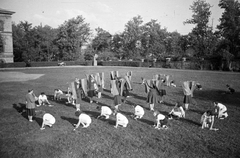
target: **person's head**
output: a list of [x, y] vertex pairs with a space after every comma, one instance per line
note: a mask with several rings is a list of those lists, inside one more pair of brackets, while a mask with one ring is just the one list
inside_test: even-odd
[[44, 95], [46, 94], [43, 92], [41, 92], [42, 97]]
[[28, 92], [29, 93], [33, 93], [33, 89], [29, 89]]
[[177, 107], [181, 107], [182, 106], [180, 102], [178, 102], [180, 101], [176, 102], [175, 106]]
[[156, 116], [161, 113], [158, 112], [160, 111], [154, 111], [153, 115]]
[[54, 89], [55, 93], [56, 92], [60, 89]]
[[214, 106], [217, 106], [218, 104], [218, 102], [213, 102]]
[[76, 76], [75, 81], [76, 83], [80, 83], [78, 78]]

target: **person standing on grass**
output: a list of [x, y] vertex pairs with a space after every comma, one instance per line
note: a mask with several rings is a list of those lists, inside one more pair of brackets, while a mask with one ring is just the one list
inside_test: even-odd
[[26, 106], [28, 118], [30, 122], [33, 122], [33, 118], [35, 115], [35, 110], [36, 104], [35, 106], [35, 101], [39, 100], [38, 99], [33, 92], [33, 89], [29, 89], [31, 90], [28, 90], [28, 95], [27, 93], [25, 97], [26, 101]]
[[97, 90], [98, 90], [97, 87], [98, 89], [97, 84], [95, 80], [93, 75], [91, 75], [93, 74], [89, 75], [89, 81], [88, 79], [89, 83], [89, 89], [88, 94], [90, 101], [90, 103], [93, 103], [93, 97], [96, 96]]
[[80, 111], [80, 105], [82, 98], [82, 91], [79, 79], [77, 78], [75, 78], [74, 86], [76, 93], [76, 111]]
[[185, 83], [184, 81], [182, 85], [184, 96], [183, 102], [185, 107], [185, 110], [188, 110], [189, 108], [189, 104], [191, 103], [192, 97], [191, 99], [192, 92], [189, 86], [189, 82], [187, 81], [185, 81]]
[[157, 88], [155, 83], [154, 83], [155, 81], [150, 80], [150, 86], [148, 82], [145, 82], [146, 86], [150, 87], [149, 88], [149, 90], [147, 98], [147, 103], [149, 103], [150, 110], [153, 111], [154, 111], [154, 105], [156, 105], [159, 101], [159, 92]]

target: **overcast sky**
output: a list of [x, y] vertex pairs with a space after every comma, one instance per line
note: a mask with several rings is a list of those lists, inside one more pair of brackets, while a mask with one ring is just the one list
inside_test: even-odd
[[[176, 31], [184, 35], [189, 33], [194, 25], [183, 25], [184, 20], [191, 19], [192, 13], [189, 9], [193, 2], [193, 0], [0, 0], [0, 8], [16, 12], [12, 17], [12, 19], [15, 23], [19, 23], [21, 21], [27, 21], [35, 26], [42, 24], [43, 25], [48, 25], [54, 28], [56, 28], [67, 20], [81, 15], [85, 18], [85, 22], [89, 23], [92, 30], [98, 27], [100, 27], [112, 34], [124, 31], [125, 24], [135, 16], [140, 15], [143, 19], [144, 24], [152, 19], [157, 20], [163, 28], [166, 27], [169, 32]], [[210, 18], [210, 24], [216, 27], [222, 14], [223, 10], [218, 7], [219, 0], [205, 0], [213, 6], [211, 9], [212, 14]]]

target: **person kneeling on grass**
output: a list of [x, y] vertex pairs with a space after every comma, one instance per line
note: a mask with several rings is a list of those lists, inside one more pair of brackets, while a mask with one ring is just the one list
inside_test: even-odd
[[164, 115], [158, 112], [159, 111], [154, 111], [153, 115], [156, 117], [156, 124], [154, 125], [155, 127], [155, 129], [168, 129], [168, 125], [167, 127], [168, 122], [168, 118]]
[[48, 104], [49, 106], [50, 104], [48, 100], [47, 97], [44, 92], [41, 92], [41, 93], [38, 98], [38, 100], [39, 106]]
[[80, 126], [81, 123], [83, 127], [81, 128], [86, 128], [90, 125], [92, 121], [90, 116], [84, 113], [80, 113], [80, 111], [78, 111], [74, 114], [79, 117], [78, 123], [73, 125], [75, 126], [74, 131]]
[[119, 124], [120, 125], [123, 127], [127, 127], [127, 126], [129, 122], [127, 118], [127, 117], [120, 113], [117, 113], [116, 116], [116, 125], [113, 127], [117, 128]]
[[201, 129], [202, 127], [202, 129], [207, 128], [209, 128], [209, 130], [216, 130], [214, 131], [218, 130], [217, 128], [213, 128], [214, 120], [214, 116], [217, 114], [213, 111], [210, 110], [206, 112], [201, 116], [201, 120], [200, 122], [202, 125]]
[[97, 105], [97, 109], [100, 110], [101, 110], [101, 112], [99, 116], [98, 115], [97, 119], [103, 116], [104, 117], [106, 118], [104, 119], [109, 119], [110, 115], [113, 113], [110, 107], [106, 106], [100, 106], [102, 107], [98, 106]]
[[181, 104], [182, 103], [177, 102], [179, 103], [176, 103], [174, 108], [169, 112], [169, 119], [172, 119], [173, 116], [176, 116], [178, 118], [185, 118], [185, 112]]
[[219, 119], [223, 119], [228, 117], [227, 109], [226, 106], [220, 103], [216, 102], [214, 102], [214, 107], [216, 108], [215, 111], [216, 112], [218, 113], [218, 117]]
[[54, 100], [61, 100], [61, 96], [63, 95], [63, 91], [62, 91], [59, 89], [55, 89], [54, 92]]
[[43, 116], [43, 120], [42, 125], [40, 129], [43, 130], [45, 129], [45, 125], [50, 126], [48, 127], [52, 127], [53, 123], [54, 125], [56, 121], [54, 117], [54, 116], [48, 113], [45, 113]]
[[133, 105], [134, 109], [134, 118], [135, 120], [140, 119], [142, 118], [145, 112], [144, 111], [143, 107], [142, 107], [139, 105]]

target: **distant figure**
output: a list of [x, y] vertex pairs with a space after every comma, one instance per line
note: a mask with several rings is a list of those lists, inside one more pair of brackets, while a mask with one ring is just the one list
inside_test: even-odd
[[47, 97], [44, 92], [41, 92], [41, 93], [38, 98], [38, 100], [39, 106], [48, 104], [49, 106], [50, 104], [48, 100]]
[[231, 87], [229, 87], [231, 86], [227, 84], [226, 86], [228, 90], [228, 93], [232, 94], [235, 93], [235, 89], [234, 89]]
[[227, 109], [226, 106], [221, 103], [215, 102], [214, 103], [214, 104], [215, 109], [216, 107], [215, 112], [217, 112], [218, 116], [219, 119], [223, 119], [228, 117]]
[[135, 106], [134, 107], [134, 112], [135, 110], [134, 114], [134, 118], [135, 120], [140, 119], [143, 117], [144, 113], [145, 113], [143, 108], [141, 106], [137, 105]]
[[54, 92], [54, 100], [61, 100], [61, 95], [62, 97], [63, 93], [60, 89], [55, 89]]
[[36, 109], [35, 101], [39, 100], [38, 99], [33, 92], [33, 89], [29, 89], [31, 90], [28, 90], [28, 94], [25, 96], [26, 102], [26, 106], [28, 118], [30, 122], [33, 122], [33, 118], [35, 115], [35, 107]]
[[88, 125], [90, 125], [92, 121], [90, 116], [84, 113], [81, 113], [81, 115], [79, 111], [77, 111], [77, 116], [79, 113], [79, 117], [78, 115], [79, 119], [79, 120], [77, 124], [74, 124], [75, 128], [73, 129], [76, 130], [80, 125], [81, 123], [83, 127], [81, 128], [86, 128], [90, 126]]
[[45, 129], [45, 125], [50, 126], [48, 127], [52, 127], [53, 123], [54, 125], [56, 121], [54, 117], [55, 116], [50, 115], [52, 114], [46, 113], [43, 115], [43, 118], [42, 127], [39, 129], [44, 130]]
[[209, 130], [218, 130], [217, 128], [213, 128], [214, 120], [214, 116], [217, 114], [213, 111], [210, 110], [206, 112], [201, 116], [201, 120], [200, 122], [202, 125], [201, 129], [202, 127], [202, 129], [207, 128], [209, 128]]
[[120, 113], [117, 113], [116, 116], [116, 125], [113, 127], [117, 128], [119, 124], [120, 125], [123, 127], [127, 127], [127, 126], [129, 122], [127, 118], [127, 117]]
[[155, 130], [156, 129], [167, 129], [168, 128], [167, 123], [168, 125], [168, 118], [164, 115], [158, 112], [159, 111], [154, 111], [153, 115], [155, 116], [156, 120]]
[[170, 111], [169, 115], [169, 119], [172, 119], [173, 116], [175, 116], [179, 118], [185, 118], [185, 112], [181, 104], [180, 103], [176, 103], [174, 108]]
[[104, 119], [109, 119], [110, 115], [113, 113], [111, 109], [112, 108], [110, 108], [107, 106], [100, 106], [102, 107], [98, 106], [97, 105], [97, 109], [102, 111], [101, 112], [101, 114], [96, 118], [99, 118], [103, 116], [106, 118]]

